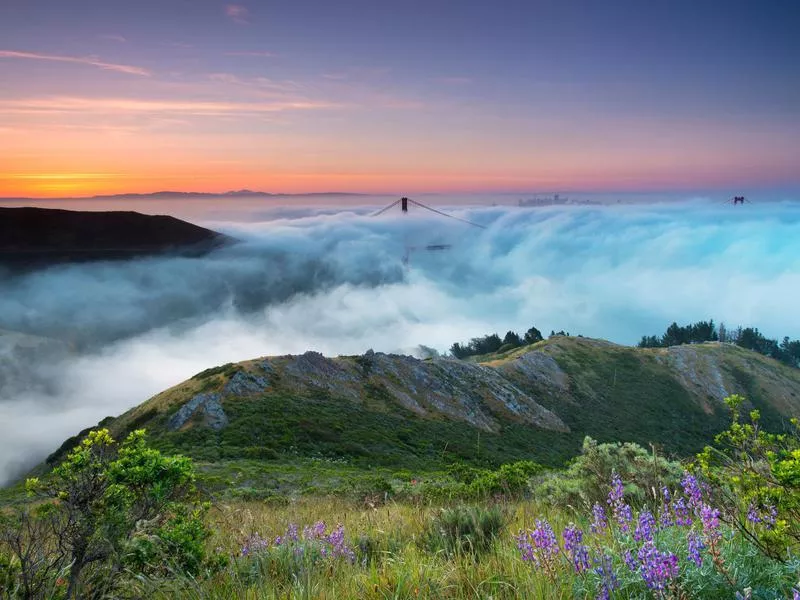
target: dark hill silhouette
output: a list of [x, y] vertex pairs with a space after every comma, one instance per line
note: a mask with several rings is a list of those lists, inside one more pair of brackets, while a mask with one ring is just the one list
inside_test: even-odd
[[67, 262], [128, 259], [156, 254], [171, 253], [186, 255], [201, 255], [235, 240], [227, 236], [165, 215], [152, 216], [130, 211], [104, 212], [91, 212], [26, 207], [22, 208], [0, 208], [0, 264], [13, 270], [37, 268]]

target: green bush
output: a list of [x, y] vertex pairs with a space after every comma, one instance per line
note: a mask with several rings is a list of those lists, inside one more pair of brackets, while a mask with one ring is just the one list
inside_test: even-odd
[[740, 408], [746, 400], [737, 394], [724, 399], [732, 412], [732, 422], [729, 429], [716, 436], [714, 446], [708, 446], [698, 456], [694, 467], [703, 477], [717, 498], [724, 520], [733, 524], [765, 554], [771, 558], [783, 561], [800, 550], [800, 423], [797, 418], [790, 420], [795, 430], [784, 434], [772, 434], [761, 430], [759, 411], [750, 411], [750, 423], [741, 422]]
[[29, 479], [26, 484], [29, 493], [41, 500], [33, 509], [21, 508], [0, 527], [0, 553], [10, 554], [15, 564], [19, 565], [18, 582], [24, 588], [23, 597], [37, 597], [32, 588], [45, 589], [58, 576], [64, 583], [64, 598], [95, 598], [107, 595], [128, 574], [162, 573], [166, 566], [191, 574], [197, 573], [205, 560], [205, 542], [210, 534], [203, 520], [205, 506], [193, 502], [195, 477], [191, 460], [182, 456], [168, 457], [146, 445], [143, 430], [133, 431], [121, 444], [117, 444], [106, 429], [91, 432], [44, 480]]
[[530, 479], [543, 471], [543, 467], [532, 461], [518, 461], [518, 462], [502, 465], [498, 470], [481, 472], [470, 484], [472, 490], [475, 496], [482, 497], [501, 495], [512, 497], [518, 497], [528, 492]]
[[584, 440], [580, 455], [574, 459], [565, 471], [548, 476], [535, 487], [535, 495], [557, 505], [590, 506], [597, 502], [603, 505], [607, 499], [608, 485], [613, 473], [618, 473], [625, 483], [625, 494], [629, 501], [637, 505], [656, 498], [654, 493], [664, 486], [674, 490], [680, 481], [683, 469], [680, 464], [655, 455], [635, 443], [600, 443], [587, 436]]
[[460, 554], [481, 554], [491, 549], [494, 541], [504, 528], [506, 524], [506, 516], [499, 506], [488, 507], [466, 506], [459, 506], [452, 508], [442, 509], [429, 523], [424, 539], [425, 546], [432, 552], [443, 551], [449, 555]]

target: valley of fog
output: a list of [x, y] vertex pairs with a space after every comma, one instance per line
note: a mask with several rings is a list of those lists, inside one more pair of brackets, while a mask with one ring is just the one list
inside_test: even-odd
[[[453, 342], [511, 329], [522, 333], [533, 324], [546, 335], [553, 329], [634, 345], [645, 334], [661, 334], [672, 321], [685, 323], [711, 318], [729, 325], [757, 326], [767, 337], [800, 337], [800, 206], [790, 203], [727, 205], [692, 202], [654, 205], [522, 208], [510, 207], [441, 207], [454, 215], [487, 226], [481, 229], [416, 208], [403, 217], [397, 208], [377, 218], [367, 216], [374, 209], [286, 208], [238, 210], [215, 204], [213, 212], [196, 211], [189, 220], [239, 238], [242, 242], [202, 258], [151, 258], [138, 261], [69, 265], [16, 277], [0, 274], [0, 485], [39, 461], [69, 436], [109, 415], [118, 414], [206, 368], [265, 355], [319, 351], [326, 355], [355, 354], [368, 350], [420, 354], [422, 345], [444, 353]], [[426, 251], [431, 244], [453, 245], [449, 250]], [[408, 246], [409, 267], [402, 264]]]

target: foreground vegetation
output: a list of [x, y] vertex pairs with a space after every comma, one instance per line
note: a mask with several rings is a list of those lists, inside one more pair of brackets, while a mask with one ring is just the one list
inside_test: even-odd
[[203, 505], [190, 460], [166, 456], [147, 446], [139, 430], [118, 444], [103, 430], [91, 433], [46, 477], [27, 481], [28, 501], [0, 512], [0, 598], [543, 598], [800, 598], [800, 432], [773, 435], [762, 430], [758, 411], [741, 418], [742, 397], [727, 399], [733, 414], [733, 424], [690, 464], [678, 464], [634, 444], [602, 444], [586, 438], [580, 455], [564, 471], [547, 471], [529, 460], [488, 469], [462, 463], [415, 478], [380, 479], [372, 489], [326, 496], [272, 496], [255, 501], [239, 498]]

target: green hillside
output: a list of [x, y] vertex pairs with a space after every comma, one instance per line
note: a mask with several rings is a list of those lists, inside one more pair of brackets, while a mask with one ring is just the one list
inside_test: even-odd
[[[152, 444], [165, 451], [185, 453], [199, 461], [213, 482], [222, 487], [232, 484], [231, 472], [242, 486], [300, 488], [319, 484], [325, 468], [354, 473], [438, 470], [456, 461], [489, 467], [525, 458], [557, 467], [576, 454], [586, 434], [600, 441], [634, 441], [646, 446], [653, 443], [663, 453], [683, 458], [699, 450], [726, 425], [728, 417], [722, 398], [733, 393], [744, 394], [762, 413], [765, 425], [773, 429], [783, 427], [789, 417], [800, 414], [800, 372], [761, 355], [732, 345], [713, 343], [658, 349], [630, 348], [588, 338], [554, 337], [534, 345], [466, 361], [450, 359], [418, 360], [410, 357], [369, 352], [362, 356], [326, 358], [317, 353], [264, 358], [209, 369], [161, 393], [119, 417], [102, 421], [118, 437], [135, 428], [147, 428]], [[52, 465], [78, 440], [76, 435], [47, 459]], [[308, 477], [308, 469], [296, 466], [311, 460], [320, 476]]]

